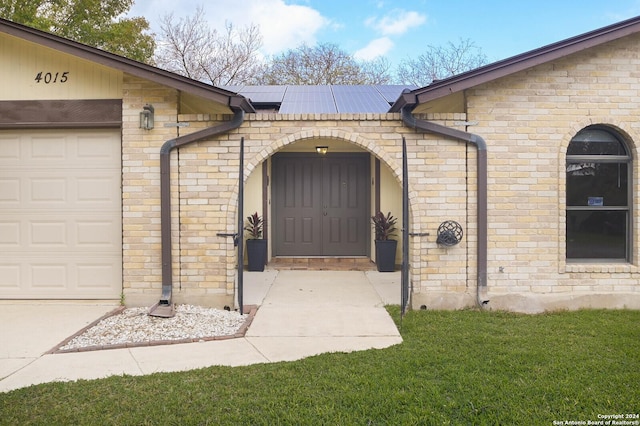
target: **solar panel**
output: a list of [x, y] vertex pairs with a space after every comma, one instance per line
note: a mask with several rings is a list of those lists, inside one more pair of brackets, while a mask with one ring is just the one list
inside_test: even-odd
[[282, 102], [287, 86], [281, 85], [274, 85], [272, 86], [227, 86], [237, 88], [235, 92], [245, 97], [250, 99], [252, 103], [278, 105]]
[[282, 103], [279, 112], [284, 113], [336, 113], [337, 111], [331, 88], [331, 86], [321, 85], [319, 86], [288, 86]]
[[341, 85], [332, 87], [338, 112], [343, 113], [382, 113], [387, 112], [389, 108], [389, 104], [376, 88], [372, 86], [355, 86]]
[[415, 85], [377, 85], [373, 87], [375, 87], [381, 94], [389, 104], [394, 103], [399, 97], [404, 89], [414, 90], [419, 87]]

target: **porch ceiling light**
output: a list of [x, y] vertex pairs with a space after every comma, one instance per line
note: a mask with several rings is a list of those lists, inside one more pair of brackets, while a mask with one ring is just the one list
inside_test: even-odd
[[139, 126], [141, 129], [150, 130], [154, 128], [154, 107], [148, 104], [143, 107], [143, 109], [140, 113], [139, 120]]
[[323, 155], [327, 154], [328, 150], [328, 146], [316, 146], [316, 151], [318, 154]]

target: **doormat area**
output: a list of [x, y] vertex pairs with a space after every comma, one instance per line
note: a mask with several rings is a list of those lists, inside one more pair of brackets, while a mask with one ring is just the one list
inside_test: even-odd
[[279, 270], [315, 270], [338, 271], [367, 271], [376, 270], [376, 264], [366, 257], [292, 257], [282, 256], [272, 258], [268, 265], [269, 268]]
[[189, 305], [176, 305], [176, 315], [171, 318], [163, 318], [148, 316], [149, 308], [127, 308], [123, 306], [109, 312], [52, 348], [47, 354], [55, 354], [152, 346], [167, 345], [232, 339], [244, 337], [258, 309], [258, 305], [246, 305], [241, 316], [239, 312]]

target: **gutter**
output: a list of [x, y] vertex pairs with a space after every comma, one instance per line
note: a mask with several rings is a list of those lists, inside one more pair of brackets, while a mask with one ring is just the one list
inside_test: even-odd
[[[160, 164], [161, 210], [162, 284], [162, 294], [156, 310], [160, 313], [169, 309], [172, 305], [172, 255], [171, 232], [171, 204], [170, 181], [170, 154], [173, 149], [205, 139], [229, 132], [241, 126], [244, 120], [245, 110], [239, 106], [231, 106], [234, 114], [232, 119], [217, 126], [207, 128], [197, 132], [166, 141], [160, 149]], [[155, 316], [166, 316], [159, 314]]]
[[487, 197], [487, 148], [485, 140], [478, 135], [454, 129], [421, 119], [416, 118], [411, 112], [416, 103], [407, 98], [408, 94], [403, 94], [404, 102], [401, 109], [402, 120], [406, 126], [419, 130], [444, 136], [469, 144], [475, 145], [477, 150], [477, 234], [477, 303], [479, 307], [485, 307], [489, 302], [487, 295], [487, 256], [488, 246]]

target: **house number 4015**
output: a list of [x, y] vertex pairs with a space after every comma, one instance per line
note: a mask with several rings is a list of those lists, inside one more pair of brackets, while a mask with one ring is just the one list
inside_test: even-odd
[[38, 83], [42, 82], [46, 84], [63, 83], [67, 82], [69, 72], [67, 71], [65, 72], [54, 72], [56, 73], [48, 72], [38, 72], [34, 80]]

